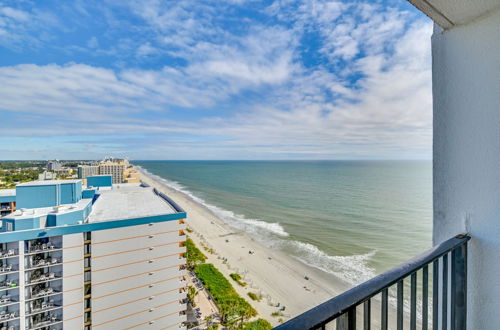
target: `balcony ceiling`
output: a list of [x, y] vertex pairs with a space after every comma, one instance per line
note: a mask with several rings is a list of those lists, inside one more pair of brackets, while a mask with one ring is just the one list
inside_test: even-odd
[[496, 9], [500, 8], [500, 0], [407, 0], [432, 19], [437, 24], [443, 28], [448, 29], [460, 25], [465, 24], [476, 18]]

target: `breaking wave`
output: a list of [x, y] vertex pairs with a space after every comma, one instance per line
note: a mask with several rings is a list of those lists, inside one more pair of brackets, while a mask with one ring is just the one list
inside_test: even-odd
[[243, 230], [252, 234], [261, 234], [270, 233], [282, 237], [288, 237], [289, 235], [279, 223], [272, 223], [256, 219], [247, 219], [244, 215], [240, 215], [228, 210], [223, 209], [214, 205], [208, 203], [201, 198], [195, 195], [179, 183], [175, 181], [165, 179], [152, 173], [141, 167], [136, 166], [148, 176], [161, 183], [187, 196], [195, 202], [202, 205], [211, 211], [216, 216], [228, 224], [237, 229]]
[[375, 276], [375, 270], [368, 265], [368, 260], [375, 255], [376, 251], [371, 251], [365, 254], [348, 256], [332, 256], [322, 251], [314, 245], [307, 243], [296, 241], [286, 241], [288, 249], [295, 258], [307, 265], [321, 270], [328, 273], [332, 274], [350, 284], [355, 285], [359, 284]]
[[290, 236], [279, 223], [271, 223], [256, 219], [249, 219], [244, 216], [208, 203], [188, 190], [178, 182], [165, 179], [157, 175], [153, 174], [145, 169], [137, 166], [143, 173], [155, 180], [187, 196], [193, 201], [204, 206], [208, 209], [216, 216], [232, 227], [247, 232], [266, 246], [280, 249], [285, 251], [293, 257], [305, 264], [331, 274], [352, 285], [356, 285], [365, 281], [371, 278], [376, 274], [375, 270], [368, 265], [369, 259], [375, 255], [376, 251], [372, 251], [366, 254], [347, 256], [332, 256], [322, 251], [316, 246], [311, 244], [293, 240], [279, 239]]

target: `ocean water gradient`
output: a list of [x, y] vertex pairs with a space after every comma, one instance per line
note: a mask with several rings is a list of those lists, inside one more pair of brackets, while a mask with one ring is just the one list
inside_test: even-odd
[[428, 249], [431, 245], [432, 215], [432, 165], [430, 161], [132, 161], [137, 165], [160, 178], [171, 187], [187, 194], [193, 199], [204, 205], [231, 226], [249, 233], [265, 245], [282, 250], [306, 264], [337, 276], [352, 284], [357, 284], [402, 262]]

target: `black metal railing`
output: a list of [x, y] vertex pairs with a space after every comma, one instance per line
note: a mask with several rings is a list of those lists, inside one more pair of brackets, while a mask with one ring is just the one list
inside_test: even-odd
[[[376, 329], [417, 329], [417, 324], [422, 330], [439, 329], [445, 329], [462, 330], [466, 329], [467, 299], [467, 243], [471, 237], [467, 235], [458, 235], [436, 246], [419, 256], [347, 291], [278, 326], [274, 329], [322, 329], [355, 330], [359, 318], [358, 328], [367, 330]], [[405, 294], [410, 298], [405, 300]]]

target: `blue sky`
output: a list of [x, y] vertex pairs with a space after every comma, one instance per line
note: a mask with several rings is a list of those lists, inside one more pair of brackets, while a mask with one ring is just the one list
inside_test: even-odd
[[432, 31], [432, 22], [405, 1], [367, 1], [275, 0], [263, 1], [241, 0], [211, 1], [15, 1], [3, 0], [0, 6], [0, 159], [91, 159], [105, 156], [128, 157], [132, 159], [427, 159], [431, 158], [432, 122], [430, 37]]

